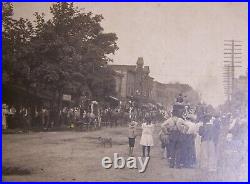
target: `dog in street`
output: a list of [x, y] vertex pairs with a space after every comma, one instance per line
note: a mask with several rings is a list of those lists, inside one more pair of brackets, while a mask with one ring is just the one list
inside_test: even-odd
[[99, 141], [102, 146], [103, 144], [103, 147], [106, 147], [106, 145], [110, 145], [108, 146], [112, 147], [112, 138], [108, 138], [98, 137], [98, 141]]

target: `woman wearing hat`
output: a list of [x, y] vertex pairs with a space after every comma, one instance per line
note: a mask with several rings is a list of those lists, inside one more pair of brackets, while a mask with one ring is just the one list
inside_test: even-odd
[[213, 141], [214, 140], [215, 132], [215, 127], [213, 121], [213, 120], [211, 117], [211, 115], [205, 115], [204, 118], [203, 127], [202, 125], [199, 129], [199, 133], [201, 137], [201, 144], [200, 163], [200, 168], [204, 169], [208, 169], [210, 171], [216, 171], [217, 169], [217, 161], [215, 149], [215, 145]]

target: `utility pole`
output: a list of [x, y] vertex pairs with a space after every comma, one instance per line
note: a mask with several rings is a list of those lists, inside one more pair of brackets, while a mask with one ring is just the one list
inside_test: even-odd
[[223, 79], [224, 87], [224, 92], [227, 97], [227, 101], [229, 102], [231, 98], [231, 79], [230, 75], [231, 77], [231, 72], [229, 67], [225, 66], [224, 67]]
[[224, 83], [224, 87], [225, 95], [227, 95], [227, 98], [228, 102], [231, 102], [233, 94], [234, 94], [235, 86], [235, 69], [239, 67], [241, 67], [241, 55], [242, 53], [241, 46], [242, 41], [236, 40], [224, 40], [224, 71], [223, 75], [224, 79], [223, 81]]

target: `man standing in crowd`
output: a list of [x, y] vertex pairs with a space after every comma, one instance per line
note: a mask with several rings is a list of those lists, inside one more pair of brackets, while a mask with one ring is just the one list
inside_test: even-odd
[[164, 125], [168, 127], [169, 137], [169, 147], [168, 145], [169, 151], [168, 149], [169, 154], [168, 161], [169, 159], [170, 168], [174, 168], [175, 167], [180, 168], [181, 166], [181, 153], [183, 137], [182, 135], [184, 131], [185, 132], [187, 128], [185, 124], [183, 119], [179, 118], [173, 114], [174, 115], [165, 122], [164, 121]]

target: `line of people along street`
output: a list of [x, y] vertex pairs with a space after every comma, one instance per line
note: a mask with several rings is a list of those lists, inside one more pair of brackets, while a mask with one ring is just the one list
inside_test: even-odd
[[75, 105], [71, 105], [65, 106], [58, 110], [58, 109], [47, 104], [40, 106], [19, 106], [3, 104], [2, 107], [2, 126], [3, 130], [10, 129], [14, 129], [18, 128], [28, 132], [29, 130], [36, 129], [42, 129], [47, 130], [55, 128], [59, 131], [61, 127], [66, 128], [79, 128], [87, 126], [89, 130], [97, 129], [103, 127], [109, 127], [126, 126], [129, 118], [132, 118], [137, 121], [141, 121], [146, 115], [151, 117], [152, 121], [162, 121], [164, 112], [163, 108], [152, 104], [145, 104], [142, 106], [136, 107], [132, 102], [128, 102], [122, 105], [112, 106], [108, 104], [100, 105], [94, 100], [90, 101], [85, 104]]

